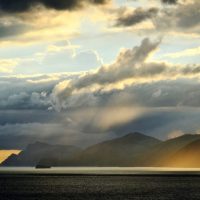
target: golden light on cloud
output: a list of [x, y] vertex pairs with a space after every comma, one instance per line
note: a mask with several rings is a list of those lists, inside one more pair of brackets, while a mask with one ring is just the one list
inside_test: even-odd
[[2, 162], [12, 154], [18, 154], [22, 151], [18, 150], [0, 150], [0, 164]]
[[[20, 34], [14, 37], [10, 37], [6, 38], [0, 42], [0, 47], [19, 46], [34, 45], [40, 43], [51, 42], [51, 43], [56, 41], [70, 39], [78, 37], [83, 34], [84, 30], [82, 30], [82, 25], [86, 20], [90, 24], [94, 24], [96, 29], [100, 25], [104, 27], [107, 21], [107, 16], [104, 11], [105, 8], [103, 9], [91, 7], [89, 6], [87, 9], [70, 12], [65, 10], [66, 11], [61, 11], [49, 10], [42, 8], [33, 9], [31, 13], [22, 13], [17, 15], [14, 19], [11, 16], [10, 21], [15, 19], [18, 24], [26, 26], [26, 30]], [[98, 23], [98, 26], [95, 25]], [[90, 15], [87, 14], [90, 13]]]
[[103, 130], [108, 130], [113, 127], [116, 126], [122, 125], [122, 124], [130, 122], [130, 121], [135, 119], [142, 115], [145, 111], [145, 109], [143, 108], [124, 107], [123, 107], [112, 108], [102, 109], [101, 110], [95, 121], [97, 127], [98, 126]]
[[171, 53], [165, 55], [165, 57], [175, 58], [179, 58], [189, 56], [196, 56], [200, 55], [200, 47], [196, 47], [196, 48], [187, 49], [179, 52]]
[[19, 61], [19, 59], [0, 59], [0, 72], [3, 73], [12, 73], [14, 69], [17, 65]]
[[[116, 127], [129, 122], [143, 115], [143, 114], [148, 112], [149, 111], [145, 108], [134, 107], [128, 106], [116, 106], [110, 107], [108, 104], [107, 107], [99, 107], [87, 108], [71, 113], [71, 118], [74, 124], [75, 123], [81, 125], [82, 127], [89, 126], [89, 127], [99, 131], [104, 132], [108, 131], [114, 127]], [[87, 116], [87, 119], [83, 120], [84, 117]]]

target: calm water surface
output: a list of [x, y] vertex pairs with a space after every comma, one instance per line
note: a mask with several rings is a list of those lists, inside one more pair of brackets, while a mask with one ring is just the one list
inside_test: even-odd
[[141, 174], [192, 174], [200, 174], [200, 168], [169, 168], [149, 167], [55, 167], [48, 169], [36, 169], [32, 167], [0, 167], [0, 174], [89, 174], [100, 175], [105, 174], [116, 175], [120, 175], [128, 174], [126, 175]]
[[60, 200], [80, 200], [78, 199], [93, 200], [115, 200], [119, 199], [122, 200], [137, 199], [145, 200], [168, 199], [200, 199], [200, 177], [198, 169], [193, 169], [192, 173], [188, 172], [184, 169], [174, 170], [175, 169], [141, 168], [64, 168], [54, 168], [46, 170], [37, 170], [29, 168], [5, 168], [0, 170], [0, 200], [49, 200], [53, 199]]

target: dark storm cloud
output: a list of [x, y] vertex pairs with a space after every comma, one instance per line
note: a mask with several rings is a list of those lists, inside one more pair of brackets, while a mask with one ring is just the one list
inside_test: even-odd
[[[98, 136], [93, 134], [98, 132], [98, 135], [106, 135], [110, 138], [109, 134], [99, 134], [99, 133], [113, 132], [120, 136], [123, 134], [134, 131], [140, 131], [153, 136], [159, 137], [162, 139], [167, 138], [168, 133], [174, 130], [182, 130], [189, 133], [193, 130], [198, 130], [199, 115], [200, 111], [198, 108], [187, 107], [193, 104], [186, 104], [192, 100], [198, 101], [199, 97], [198, 87], [199, 88], [198, 81], [191, 82], [182, 80], [177, 81], [172, 81], [160, 82], [149, 84], [139, 84], [127, 87], [123, 91], [117, 90], [103, 93], [101, 92], [94, 94], [98, 99], [99, 108], [92, 108], [93, 115], [90, 115], [92, 105], [87, 109], [86, 104], [82, 104], [82, 106], [70, 111], [64, 113], [60, 113], [39, 111], [35, 112], [31, 111], [21, 111], [21, 110], [10, 112], [8, 117], [8, 111], [1, 112], [1, 116], [6, 116], [8, 122], [0, 125], [0, 148], [7, 149], [22, 149], [28, 144], [37, 141], [41, 141], [53, 143], [66, 143], [73, 142], [70, 137], [76, 136], [76, 141], [81, 138], [89, 141], [92, 143], [91, 137], [96, 137]], [[120, 106], [127, 103], [129, 111], [135, 112], [135, 102], [138, 107], [138, 103], [149, 108], [148, 112], [144, 113], [137, 117], [124, 122], [114, 124], [105, 130], [98, 126], [101, 121], [100, 119], [107, 116], [113, 110], [109, 108], [106, 112], [106, 107], [109, 107], [108, 102], [112, 102], [113, 109], [120, 114]], [[176, 106], [185, 101], [186, 108]], [[129, 95], [129, 98], [119, 102], [120, 97], [124, 97]], [[81, 130], [84, 131], [79, 135], [75, 134]], [[89, 97], [90, 104], [92, 104], [92, 99]], [[180, 88], [185, 88], [184, 91], [180, 91]], [[73, 144], [81, 144], [80, 142], [78, 143], [70, 143]], [[83, 109], [86, 111], [81, 113]], [[87, 114], [87, 118], [83, 117]], [[116, 117], [112, 114], [112, 118]], [[122, 118], [125, 116], [119, 116]], [[74, 133], [71, 135], [68, 133]]]
[[22, 24], [17, 24], [5, 25], [1, 23], [0, 24], [0, 38], [10, 37], [12, 36], [16, 36], [21, 34], [25, 32], [26, 32], [27, 29], [28, 31], [28, 27], [26, 25]]
[[[194, 131], [199, 130], [200, 110], [198, 109], [183, 108], [179, 109], [163, 108], [159, 108], [157, 109], [153, 109], [148, 113], [137, 118], [129, 121], [122, 124], [116, 124], [115, 126], [111, 127], [109, 131], [115, 132], [114, 133], [108, 132], [105, 134], [101, 134], [98, 132], [90, 132], [90, 127], [84, 127], [86, 132], [79, 133], [77, 129], [71, 130], [70, 126], [61, 124], [49, 123], [44, 123], [8, 124], [0, 127], [0, 149], [23, 149], [29, 144], [37, 141], [46, 142], [54, 144], [68, 144], [80, 146], [85, 146], [93, 144], [111, 138], [115, 135], [121, 136], [130, 132], [139, 131], [149, 135], [157, 137], [161, 139], [166, 139], [169, 133], [175, 130], [180, 130], [186, 133], [197, 133]], [[134, 107], [130, 108], [128, 109], [134, 109]], [[97, 127], [95, 131], [98, 131]], [[93, 131], [95, 130], [93, 126]]]
[[126, 13], [126, 10], [120, 12], [120, 16], [118, 18], [115, 26], [132, 26], [146, 20], [151, 19], [156, 16], [159, 10], [156, 8], [145, 9], [141, 8], [138, 8], [133, 11], [134, 12], [128, 13]]
[[52, 144], [77, 145], [76, 146], [83, 147], [106, 140], [113, 137], [114, 134], [110, 133], [111, 134], [85, 133], [81, 132], [77, 129], [73, 129], [69, 126], [63, 123], [27, 123], [25, 124], [7, 124], [3, 126], [0, 126], [0, 149], [24, 149], [28, 144], [36, 142], [36, 141], [45, 142]]
[[22, 34], [26, 32], [31, 29], [31, 25], [29, 25], [18, 18], [11, 16], [9, 16], [5, 15], [5, 16], [0, 14], [0, 39], [6, 39], [8, 37], [14, 37]]
[[174, 4], [177, 6], [170, 7], [166, 6], [168, 7], [163, 6], [162, 8], [149, 8], [151, 9], [138, 8], [130, 12], [131, 11], [127, 8], [119, 9], [117, 11], [117, 17], [115, 25], [116, 27], [120, 26], [127, 27], [133, 26], [146, 20], [151, 20], [154, 26], [156, 31], [163, 32], [168, 32], [173, 31], [188, 33], [195, 33], [199, 34], [200, 24], [199, 17], [200, 19], [200, 1], [194, 0], [193, 2], [182, 4], [183, 3], [178, 3], [178, 1], [163, 1], [163, 3], [174, 5]]
[[29, 10], [35, 6], [40, 5], [50, 9], [63, 10], [73, 10], [81, 7], [85, 4], [93, 4], [95, 5], [104, 4], [108, 1], [106, 0], [0, 0], [0, 10], [4, 12], [11, 13], [21, 12], [25, 12]]
[[200, 86], [198, 79], [180, 79], [182, 78], [175, 80], [167, 80], [157, 81], [152, 83], [146, 84], [138, 84], [134, 86], [127, 87], [125, 90], [125, 93], [134, 94], [132, 97], [132, 101], [139, 102], [140, 102], [140, 105], [150, 107], [199, 107], [200, 105], [200, 92], [198, 89]]
[[[0, 0], [0, 10], [4, 12], [10, 13], [21, 12], [25, 12], [38, 5], [41, 5], [45, 7], [50, 9], [61, 10], [73, 10], [81, 7], [85, 4], [89, 4], [98, 5], [104, 4], [112, 0], [13, 0]], [[179, 1], [177, 0], [160, 0], [164, 3], [167, 4], [175, 4]]]
[[200, 22], [199, 20], [200, 16], [200, 11], [199, 13], [200, 7], [200, 1], [196, 0], [193, 1], [187, 4], [177, 4], [177, 6], [171, 9], [164, 9], [160, 10], [160, 15], [153, 20], [151, 21], [155, 24], [156, 30], [162, 30], [169, 31], [174, 30], [183, 32], [184, 30], [186, 34], [188, 32], [193, 32], [199, 34], [199, 30]]
[[196, 134], [198, 131], [200, 127], [199, 127], [198, 123], [200, 119], [200, 110], [198, 109], [195, 110], [190, 108], [173, 109], [169, 108], [161, 108], [159, 109], [155, 109], [151, 111], [151, 112], [127, 123], [120, 126], [113, 127], [113, 132], [114, 130], [117, 135], [121, 135], [121, 133], [126, 133], [131, 132], [136, 130], [145, 134], [153, 136], [162, 140], [164, 139], [164, 140], [168, 138], [169, 134], [174, 131], [180, 131], [184, 133], [192, 134]]
[[178, 0], [162, 0], [162, 3], [170, 4], [174, 4], [178, 3]]
[[183, 29], [188, 29], [196, 27], [199, 25], [200, 25], [200, 11], [199, 13], [200, 7], [200, 1], [195, 1], [195, 2], [188, 5], [182, 6], [177, 10], [176, 15], [177, 22], [177, 26]]
[[[37, 141], [52, 143], [53, 140], [55, 143], [56, 144], [59, 140], [60, 137], [64, 135], [64, 130], [62, 125], [60, 124], [52, 123], [25, 123], [19, 124], [8, 124], [1, 126], [0, 127], [0, 149], [21, 149], [25, 148], [28, 144], [33, 143]], [[63, 133], [60, 135], [61, 131]]]
[[[200, 94], [199, 89], [200, 85], [198, 79], [179, 79], [175, 80], [155, 81], [151, 83], [139, 84], [134, 84], [126, 87], [122, 90], [115, 89], [108, 91], [89, 91], [77, 97], [74, 94], [68, 102], [73, 103], [74, 107], [62, 112], [39, 110], [35, 107], [36, 110], [23, 110], [19, 109], [14, 111], [8, 109], [0, 112], [0, 148], [8, 149], [17, 148], [22, 149], [28, 144], [37, 141], [41, 141], [53, 143], [62, 143], [81, 144], [80, 139], [84, 139], [93, 143], [95, 140], [88, 139], [92, 137], [97, 137], [95, 134], [111, 136], [106, 134], [100, 134], [98, 133], [114, 132], [119, 135], [133, 131], [139, 131], [162, 138], [166, 138], [168, 133], [173, 130], [180, 129], [188, 132], [193, 129], [198, 129], [200, 99]], [[116, 118], [115, 113], [122, 113], [120, 107], [127, 107], [128, 111], [136, 113], [136, 107], [142, 107], [147, 108], [147, 111], [136, 117], [130, 115], [130, 120], [114, 123], [107, 127], [98, 126], [105, 117], [107, 122]], [[119, 118], [123, 119], [125, 113]], [[73, 136], [77, 138], [72, 140]], [[78, 143], [72, 143], [76, 141]]]
[[[164, 4], [169, 4], [174, 5], [172, 4], [177, 4], [179, 0], [154, 0], [155, 1], [159, 1]], [[141, 1], [139, 0], [133, 0], [136, 1]], [[152, 1], [152, 0], [148, 0], [151, 1]]]
[[14, 149], [18, 149], [20, 150], [25, 148], [28, 144], [33, 143], [36, 141], [37, 141], [37, 137], [26, 135], [19, 135], [7, 134], [3, 134], [5, 135], [0, 135], [0, 150], [7, 150]]
[[59, 74], [61, 75], [54, 75], [56, 76], [50, 75], [45, 75], [29, 77], [19, 78], [21, 77], [1, 77], [0, 80], [0, 109], [3, 110], [28, 110], [26, 109], [33, 110], [46, 110], [50, 108], [51, 106], [50, 94], [51, 94], [53, 89], [59, 82], [67, 79], [71, 79], [77, 76], [78, 75], [63, 74]]
[[49, 111], [41, 110], [13, 110], [9, 109], [11, 110], [0, 110], [0, 126], [3, 126], [7, 124], [17, 124], [36, 123], [54, 123], [58, 122], [62, 119], [63, 115], [62, 113], [58, 113]]

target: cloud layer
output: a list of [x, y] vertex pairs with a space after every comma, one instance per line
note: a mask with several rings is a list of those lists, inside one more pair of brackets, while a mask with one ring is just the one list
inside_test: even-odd
[[178, 1], [162, 1], [165, 3], [175, 4], [177, 6], [169, 7], [153, 7], [147, 8], [143, 7], [135, 8], [124, 7], [123, 9], [118, 9], [116, 21], [114, 26], [123, 27], [133, 27], [140, 23], [145, 22], [150, 23], [154, 31], [164, 34], [166, 32], [173, 32], [179, 34], [184, 32], [189, 34], [193, 33], [194, 34], [199, 34], [200, 26], [199, 20], [200, 16], [199, 12], [200, 6], [200, 2], [197, 0], [192, 1], [182, 1], [185, 3], [178, 3]]
[[118, 16], [117, 21], [115, 25], [116, 26], [132, 26], [154, 17], [157, 16], [159, 9], [157, 8], [152, 8], [154, 7], [147, 9], [141, 8], [137, 8], [132, 12], [129, 11], [129, 12], [124, 8], [120, 11], [119, 12], [119, 18]]
[[[200, 50], [196, 46], [198, 40], [191, 39], [195, 35], [198, 39], [200, 31], [199, 15], [200, 5], [199, 0], [150, 0], [134, 2], [129, 2], [102, 0], [15, 0], [0, 0], [0, 73], [0, 149], [22, 149], [30, 142], [39, 141], [67, 144], [75, 144], [84, 146], [134, 131], [140, 131], [163, 139], [187, 132], [197, 133], [199, 129], [200, 111], [200, 94], [199, 90], [200, 84], [200, 65], [186, 62], [184, 58], [188, 55], [198, 55]], [[190, 40], [182, 40], [179, 34], [187, 34]], [[172, 63], [170, 58], [181, 58], [180, 63], [176, 62]], [[155, 39], [145, 38], [144, 34], [152, 34]], [[130, 41], [135, 42], [136, 46], [130, 49]], [[170, 40], [165, 39], [164, 34], [169, 34]], [[66, 71], [76, 71], [76, 73], [66, 73]], [[138, 44], [142, 35], [144, 39]], [[158, 56], [164, 52], [169, 54]], [[108, 64], [104, 64], [103, 57]], [[167, 61], [160, 61], [162, 57]], [[164, 38], [164, 42], [159, 38]], [[114, 58], [118, 50], [118, 55]], [[178, 51], [179, 53], [169, 53]], [[73, 45], [68, 41], [72, 41]]]
[[163, 3], [170, 4], [175, 4], [179, 1], [177, 0], [162, 0]]
[[24, 12], [28, 11], [32, 8], [36, 6], [41, 5], [47, 8], [58, 10], [73, 10], [81, 7], [85, 4], [93, 4], [95, 5], [104, 4], [108, 1], [106, 0], [58, 0], [28, 0], [30, 1], [22, 0], [14, 0], [16, 1], [8, 0], [0, 0], [0, 10], [4, 12], [13, 13], [20, 12]]
[[[149, 57], [157, 50], [161, 41], [160, 40], [152, 42], [147, 38], [142, 41], [140, 45], [131, 49], [125, 49], [121, 51], [114, 62], [108, 65], [104, 65], [95, 70], [86, 72], [74, 73], [53, 74], [37, 76], [30, 76], [22, 78], [14, 77], [0, 78], [1, 86], [1, 93], [0, 108], [5, 110], [22, 109], [50, 110], [54, 109], [59, 111], [67, 109], [92, 105], [95, 106], [104, 105], [103, 101], [108, 101], [112, 94], [124, 91], [123, 96], [127, 97], [126, 93], [133, 93], [135, 98], [137, 97], [138, 91], [140, 95], [149, 94], [150, 96], [136, 100], [143, 106], [174, 106], [178, 105], [193, 106], [198, 106], [198, 94], [195, 88], [198, 87], [198, 78], [200, 71], [200, 66], [191, 64], [183, 65], [174, 64], [163, 62], [149, 61]], [[184, 93], [191, 91], [196, 98], [197, 99], [188, 99], [191, 95], [185, 96]], [[173, 103], [172, 102], [174, 94], [180, 94], [173, 100], [177, 100]], [[188, 88], [187, 91], [181, 90], [182, 85], [185, 84], [184, 89]], [[177, 86], [171, 89], [171, 84], [175, 84]], [[148, 102], [142, 103], [142, 102], [148, 98]], [[151, 104], [151, 94], [153, 99]], [[132, 92], [130, 88], [134, 89]], [[172, 91], [177, 88], [174, 92]], [[180, 98], [183, 100], [178, 100]], [[179, 92], [184, 91], [183, 93]]]
[[161, 138], [167, 138], [169, 133], [176, 129], [185, 132], [192, 130], [199, 130], [198, 124], [199, 118], [200, 94], [199, 90], [200, 84], [199, 79], [200, 67], [197, 65], [178, 65], [162, 62], [158, 62], [150, 60], [150, 56], [160, 47], [161, 40], [152, 41], [146, 37], [139, 45], [131, 49], [122, 49], [116, 59], [111, 64], [102, 66], [95, 70], [86, 72], [74, 73], [63, 73], [57, 74], [1, 77], [0, 82], [1, 86], [0, 91], [0, 147], [6, 149], [19, 148], [23, 148], [29, 143], [38, 140], [42, 141], [69, 144], [76, 144], [86, 146], [93, 143], [132, 131], [142, 131]]

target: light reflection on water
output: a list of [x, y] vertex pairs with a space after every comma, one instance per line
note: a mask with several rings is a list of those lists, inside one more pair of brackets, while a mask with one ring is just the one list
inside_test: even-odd
[[33, 167], [0, 167], [0, 174], [4, 174], [8, 173], [15, 174], [112, 174], [110, 175], [119, 174], [131, 174], [160, 174], [200, 174], [200, 168], [171, 168], [151, 167], [55, 167], [48, 169], [36, 169]]

